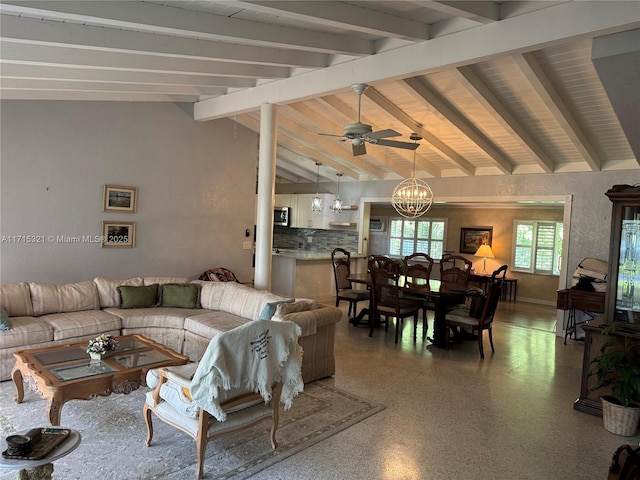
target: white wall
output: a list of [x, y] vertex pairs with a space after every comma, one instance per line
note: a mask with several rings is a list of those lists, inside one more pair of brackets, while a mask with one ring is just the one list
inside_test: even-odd
[[[176, 275], [192, 277], [213, 266], [225, 266], [233, 270], [243, 282], [253, 279], [252, 250], [242, 250], [245, 229], [249, 229], [253, 241], [254, 206], [258, 142], [257, 135], [231, 121], [195, 122], [189, 105], [157, 103], [2, 101], [0, 105], [0, 236], [5, 240], [0, 245], [0, 281], [4, 283], [23, 281], [73, 282], [100, 276], [120, 278], [142, 275]], [[100, 235], [102, 220], [136, 221], [137, 225], [136, 246], [132, 249], [108, 249], [94, 243], [67, 244], [47, 241], [43, 244], [12, 243], [13, 237], [22, 235], [65, 236]], [[103, 184], [138, 186], [138, 211], [134, 214], [102, 212]]]

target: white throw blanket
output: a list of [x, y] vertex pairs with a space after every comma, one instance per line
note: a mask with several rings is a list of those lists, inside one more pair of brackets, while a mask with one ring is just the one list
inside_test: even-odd
[[281, 401], [286, 409], [290, 408], [293, 398], [303, 391], [304, 386], [301, 373], [302, 350], [297, 341], [300, 334], [300, 328], [296, 323], [285, 321], [256, 320], [212, 338], [200, 362], [191, 382], [190, 391], [193, 401], [220, 421], [226, 420], [226, 413], [221, 409], [219, 399], [221, 390], [228, 390], [236, 388], [247, 388], [259, 393], [267, 403], [271, 398], [272, 386], [275, 382], [283, 382]]

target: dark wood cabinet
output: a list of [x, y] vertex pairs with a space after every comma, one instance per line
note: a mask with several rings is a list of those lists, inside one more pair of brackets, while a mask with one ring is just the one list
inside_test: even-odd
[[607, 322], [620, 321], [634, 323], [640, 323], [640, 184], [635, 186], [621, 185], [614, 186], [606, 194], [613, 203], [611, 233], [609, 268], [607, 283], [607, 296], [605, 310]]
[[[604, 308], [604, 314], [593, 321], [580, 326], [585, 332], [584, 352], [580, 396], [574, 404], [574, 409], [596, 415], [602, 415], [600, 396], [608, 393], [603, 390], [590, 392], [596, 380], [594, 376], [589, 375], [593, 358], [600, 352], [604, 339], [601, 333], [605, 325], [620, 321], [621, 327], [614, 335], [622, 342], [627, 338], [640, 342], [640, 184], [635, 186], [617, 185], [611, 188], [606, 194], [613, 204], [612, 210], [609, 267]], [[561, 304], [560, 294], [557, 302]]]
[[600, 334], [606, 324], [604, 316], [600, 316], [594, 321], [580, 326], [585, 331], [584, 344], [584, 351], [581, 381], [580, 395], [574, 404], [574, 409], [580, 411], [594, 415], [602, 416], [602, 408], [600, 396], [609, 393], [603, 390], [592, 392], [591, 389], [595, 384], [596, 380], [595, 376], [590, 375], [592, 368], [591, 362], [598, 353], [604, 342], [604, 337]]

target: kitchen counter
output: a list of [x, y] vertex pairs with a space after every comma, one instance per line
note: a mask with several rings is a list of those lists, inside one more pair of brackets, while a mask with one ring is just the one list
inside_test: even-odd
[[[287, 249], [281, 249], [276, 253], [272, 253], [272, 266], [271, 291], [281, 296], [303, 298], [313, 298], [323, 303], [335, 303], [335, 284], [330, 252], [311, 252], [303, 250]], [[351, 254], [352, 271], [356, 272], [363, 268], [366, 272], [366, 255], [362, 254]]]

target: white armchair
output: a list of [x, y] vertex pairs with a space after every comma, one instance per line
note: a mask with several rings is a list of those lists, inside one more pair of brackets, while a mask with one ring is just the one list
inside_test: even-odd
[[290, 407], [293, 397], [303, 390], [301, 371], [302, 351], [298, 344], [299, 327], [291, 322], [257, 320], [219, 335], [213, 338], [199, 363], [150, 370], [147, 375], [147, 383], [153, 390], [147, 393], [143, 412], [148, 431], [146, 445], [150, 447], [153, 435], [152, 412], [161, 420], [183, 431], [195, 439], [197, 460], [196, 479], [202, 478], [204, 455], [208, 441], [222, 435], [250, 427], [263, 420], [271, 418], [270, 438], [273, 449], [277, 448], [276, 434], [279, 416], [279, 403], [283, 403], [285, 409]]

